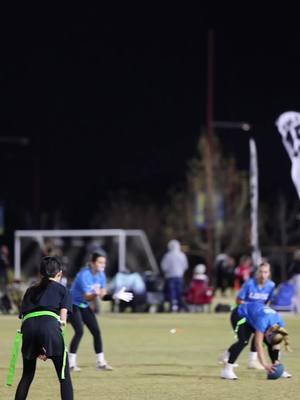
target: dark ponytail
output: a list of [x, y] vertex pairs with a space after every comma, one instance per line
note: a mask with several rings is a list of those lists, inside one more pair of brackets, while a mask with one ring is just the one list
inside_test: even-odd
[[54, 278], [62, 269], [62, 263], [58, 257], [54, 256], [47, 256], [42, 258], [40, 265], [40, 271], [41, 279], [39, 283], [34, 287], [34, 294], [33, 299], [37, 299], [37, 298], [47, 287], [50, 281], [49, 278]]

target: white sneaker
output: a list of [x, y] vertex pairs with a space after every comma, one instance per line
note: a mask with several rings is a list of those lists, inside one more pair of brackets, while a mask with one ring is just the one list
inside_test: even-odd
[[113, 369], [109, 364], [105, 363], [101, 364], [102, 363], [97, 362], [96, 367], [97, 370], [108, 371], [112, 371]]
[[229, 369], [226, 365], [225, 368], [222, 369], [221, 374], [221, 378], [223, 379], [234, 380], [238, 379], [237, 375], [234, 373], [233, 369]]
[[249, 360], [248, 364], [248, 368], [251, 369], [265, 370], [264, 368], [258, 360]]
[[281, 378], [292, 378], [292, 375], [286, 371], [284, 371], [281, 376]]
[[70, 366], [69, 368], [71, 372], [77, 372], [81, 371], [81, 368], [76, 365], [72, 365], [74, 366]]

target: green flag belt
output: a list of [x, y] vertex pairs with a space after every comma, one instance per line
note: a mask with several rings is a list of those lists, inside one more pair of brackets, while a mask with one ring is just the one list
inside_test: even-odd
[[[21, 330], [17, 330], [13, 346], [12, 353], [10, 361], [9, 370], [7, 381], [7, 385], [11, 386], [13, 381], [14, 374], [21, 343], [22, 335]], [[49, 316], [53, 317], [59, 321], [61, 321], [59, 317], [56, 313], [49, 311], [37, 311], [28, 314], [23, 317], [23, 322], [30, 318], [33, 318], [43, 316]], [[66, 364], [67, 350], [66, 339], [64, 330], [62, 330], [62, 334], [64, 342], [64, 349], [63, 362], [61, 374], [61, 379], [65, 379], [65, 368]]]
[[247, 322], [246, 318], [241, 318], [237, 323], [235, 327], [234, 331], [237, 336], [238, 332], [238, 331], [241, 325], [245, 324]]

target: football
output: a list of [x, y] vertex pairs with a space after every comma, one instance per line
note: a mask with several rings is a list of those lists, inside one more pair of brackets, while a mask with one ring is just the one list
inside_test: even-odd
[[276, 364], [275, 369], [273, 372], [269, 372], [267, 375], [267, 379], [274, 380], [280, 378], [284, 371], [284, 367], [283, 364], [279, 363], [280, 364]]

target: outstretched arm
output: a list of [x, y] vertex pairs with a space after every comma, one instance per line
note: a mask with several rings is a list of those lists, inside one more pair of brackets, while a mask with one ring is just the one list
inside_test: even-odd
[[263, 347], [264, 333], [259, 331], [256, 331], [255, 334], [255, 342], [258, 355], [258, 358], [263, 367], [267, 370], [266, 371], [270, 372], [274, 371], [274, 365], [270, 364], [268, 364], [266, 360], [264, 351]]

